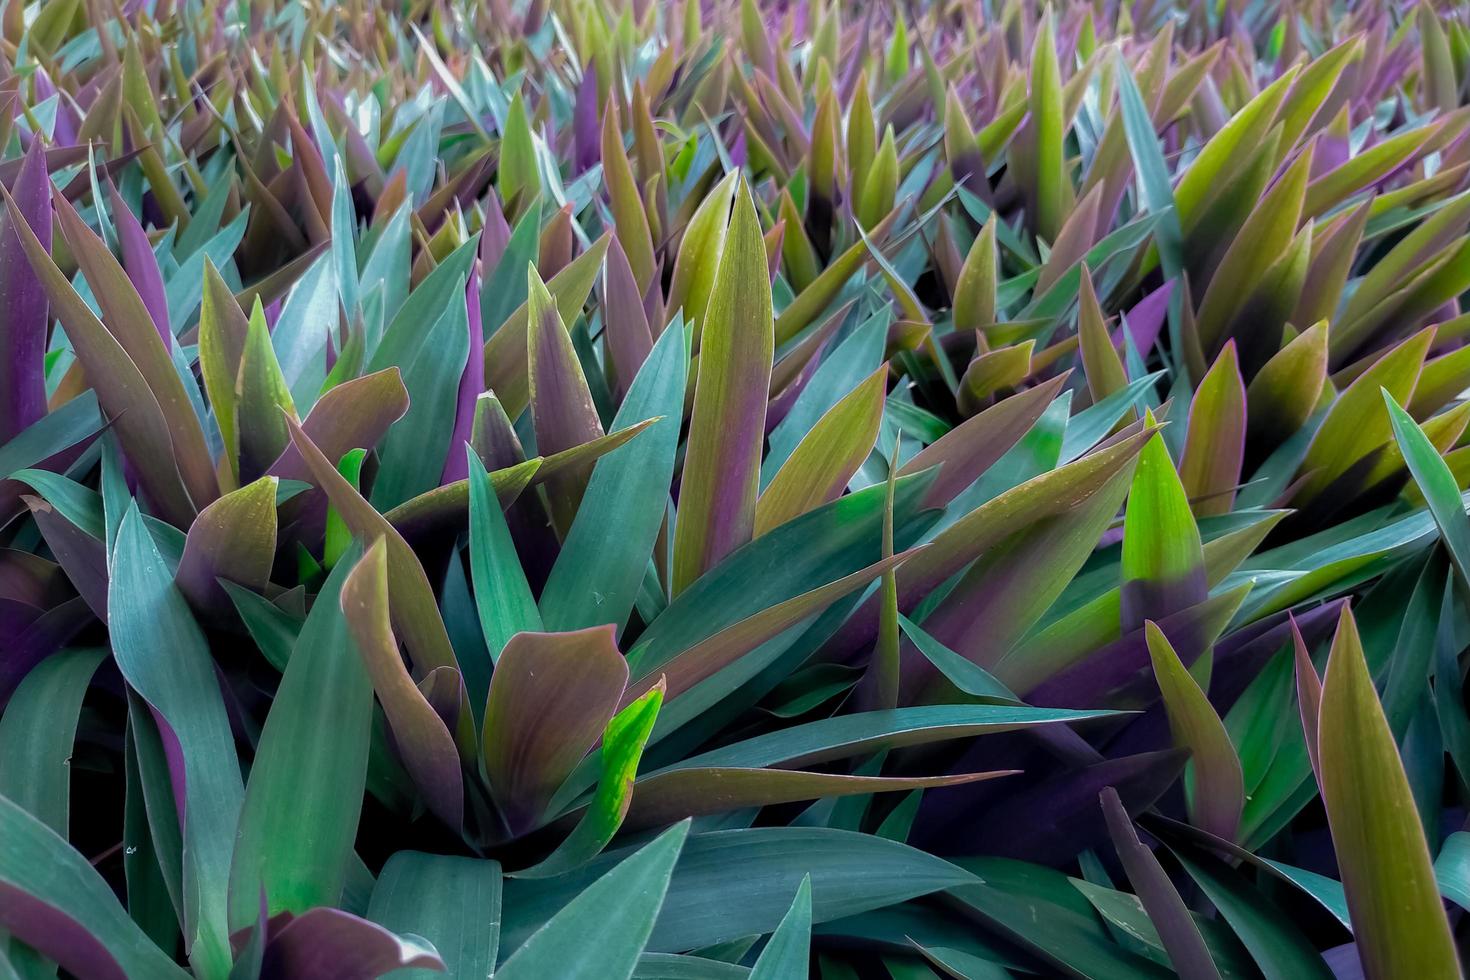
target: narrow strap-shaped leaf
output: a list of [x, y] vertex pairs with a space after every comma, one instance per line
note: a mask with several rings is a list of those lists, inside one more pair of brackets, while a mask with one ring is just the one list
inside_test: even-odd
[[[354, 489], [294, 420], [288, 420], [293, 443], [313, 481], [326, 492], [332, 504], [359, 540], [385, 539], [388, 582], [394, 629], [404, 637], [416, 669], [423, 673], [445, 666], [457, 668], [457, 663], [429, 581], [415, 553], [395, 528]], [[473, 720], [466, 700], [461, 707], [457, 741], [463, 749], [473, 747]]]
[[1322, 794], [1364, 974], [1372, 980], [1406, 977], [1458, 978], [1461, 973], [1450, 928], [1437, 890], [1431, 858], [1400, 755], [1369, 674], [1355, 619], [1344, 603], [1324, 678], [1318, 731]]
[[70, 761], [73, 750], [79, 712], [90, 681], [107, 652], [101, 648], [64, 650], [35, 665], [11, 695], [0, 718], [0, 795], [22, 807], [60, 836], [68, 835], [71, 773]]
[[[898, 610], [898, 593], [896, 571], [890, 566], [882, 575], [879, 587], [880, 604], [878, 636], [858, 693], [868, 707], [891, 709], [897, 707], [901, 683], [900, 626], [901, 615]], [[897, 467], [890, 464], [885, 496], [882, 538], [883, 557], [886, 561], [895, 555], [893, 512], [897, 479]], [[901, 436], [896, 436], [892, 456], [895, 461], [899, 458], [902, 444]]]
[[1286, 252], [1296, 235], [1313, 154], [1311, 144], [1260, 201], [1242, 226], [1210, 280], [1197, 314], [1196, 327], [1203, 350], [1208, 355], [1218, 350], [1226, 338], [1226, 331], [1268, 269]]
[[653, 347], [653, 334], [643, 302], [643, 297], [625, 254], [615, 236], [609, 246], [603, 280], [603, 314], [609, 378], [615, 400], [620, 405]]
[[[1078, 333], [1080, 350], [1089, 392], [1094, 402], [1098, 402], [1128, 386], [1128, 376], [1107, 329], [1105, 318], [1097, 298], [1090, 273], [1084, 262], [1081, 271], [1079, 302]], [[1131, 409], [1123, 416], [1125, 421], [1132, 422], [1136, 416]]]
[[1197, 516], [1212, 516], [1230, 513], [1243, 466], [1247, 415], [1245, 386], [1241, 377], [1233, 339], [1228, 341], [1214, 364], [1201, 380], [1191, 403], [1184, 453], [1179, 468], [1179, 478]]
[[1339, 395], [1318, 428], [1297, 472], [1305, 476], [1298, 493], [1301, 500], [1309, 500], [1317, 496], [1358, 461], [1392, 437], [1392, 424], [1382, 405], [1382, 393], [1385, 389], [1398, 404], [1406, 403], [1412, 396], [1427, 351], [1436, 331], [1429, 326], [1385, 353]]
[[183, 827], [185, 945], [198, 972], [209, 977], [223, 976], [230, 967], [227, 918], [228, 880], [244, 789], [225, 707], [205, 636], [193, 619], [134, 503], [122, 519], [110, 564], [109, 628], [114, 657], [126, 681], [149, 704], [164, 736], [177, 751], [176, 802]]
[[531, 202], [539, 196], [541, 190], [534, 141], [522, 94], [518, 91], [512, 99], [503, 124], [497, 178], [499, 194], [512, 212], [523, 213]]
[[469, 502], [469, 554], [475, 601], [483, 636], [492, 661], [497, 661], [510, 638], [521, 631], [540, 631], [544, 625], [515, 548], [506, 519], [483, 465], [473, 449], [467, 446]]
[[501, 868], [496, 861], [404, 850], [390, 857], [379, 874], [367, 913], [367, 918], [400, 935], [421, 936], [433, 943], [445, 965], [444, 973], [423, 969], [393, 973], [404, 980], [423, 980], [445, 976], [458, 980], [485, 977], [494, 972], [498, 955], [502, 889]]
[[1327, 378], [1328, 356], [1328, 324], [1323, 320], [1317, 322], [1292, 339], [1260, 369], [1247, 388], [1248, 421], [1247, 442], [1254, 452], [1272, 449], [1301, 428], [1316, 408]]
[[[568, 630], [609, 623], [621, 630], [631, 610], [665, 519], [670, 484], [674, 471], [688, 366], [683, 331], [670, 328], [659, 339], [633, 381], [611, 426], [614, 433], [644, 419], [657, 418], [649, 430], [628, 446], [597, 460], [575, 519], [540, 596], [540, 618], [548, 630]], [[617, 534], [606, 533], [615, 526]]]
[[984, 330], [996, 321], [997, 263], [996, 240], [996, 225], [1000, 219], [993, 215], [985, 223], [967, 255], [956, 284], [953, 305], [954, 326], [956, 330]]
[[319, 593], [297, 639], [263, 727], [246, 789], [230, 880], [230, 915], [232, 929], [243, 929], [258, 918], [261, 894], [266, 898], [268, 914], [304, 912], [315, 906], [339, 904], [353, 853], [366, 778], [372, 716], [372, 688], [361, 659], [352, 651], [340, 593], [352, 562], [340, 562]]
[[845, 775], [774, 768], [722, 766], [675, 769], [650, 776], [635, 783], [633, 803], [627, 816], [627, 828], [633, 831], [663, 826], [680, 819], [740, 811], [747, 808], [804, 801], [957, 786], [1013, 774], [1013, 771], [966, 773], [930, 777]]
[[521, 633], [509, 640], [492, 676], [485, 716], [483, 743], [484, 767], [494, 797], [512, 832], [523, 832], [536, 826], [557, 790], [594, 745], [615, 713], [627, 682], [629, 668], [613, 642], [613, 628], [604, 626], [566, 633]]
[[1109, 832], [1121, 863], [1150, 920], [1157, 929], [1171, 962], [1182, 980], [1219, 980], [1220, 974], [1188, 909], [1152, 851], [1141, 843], [1115, 788], [1108, 787], [1100, 797]]
[[48, 296], [38, 271], [29, 266], [21, 225], [34, 230], [40, 251], [50, 253], [52, 232], [50, 186], [43, 143], [34, 140], [10, 186], [7, 212], [0, 216], [0, 298], [7, 315], [0, 319], [0, 349], [8, 352], [0, 365], [0, 447], [8, 443], [27, 428], [47, 414], [45, 354], [47, 344]]
[[250, 317], [235, 384], [240, 478], [253, 480], [266, 470], [285, 449], [290, 441], [285, 419], [296, 415], [289, 390], [273, 349], [262, 306], [258, 297]]
[[[530, 408], [539, 453], [551, 455], [603, 437], [603, 428], [579, 360], [553, 298], [533, 266], [528, 266], [528, 369], [530, 389]], [[591, 475], [591, 465], [575, 468], [546, 482], [546, 490], [554, 528], [563, 536], [571, 527]]]
[[686, 821], [675, 826], [594, 882], [527, 938], [495, 974], [498, 980], [536, 980], [554, 976], [570, 980], [626, 980], [631, 977], [663, 906], [670, 879], [690, 828]]
[[1048, 10], [1037, 31], [1030, 64], [1030, 124], [1034, 145], [1032, 165], [1036, 168], [1027, 176], [1032, 188], [1030, 204], [1037, 211], [1030, 221], [1038, 234], [1049, 241], [1055, 240], [1071, 204], [1071, 187], [1064, 156], [1065, 120], [1053, 17]]
[[1236, 871], [1217, 858], [1204, 854], [1188, 854], [1176, 849], [1175, 854], [1186, 871], [1239, 937], [1267, 980], [1327, 980], [1334, 975], [1320, 954], [1278, 905], [1264, 893], [1251, 885]]
[[[494, 391], [510, 416], [518, 416], [529, 402], [529, 383], [526, 371], [529, 307], [523, 303], [497, 328], [487, 321], [484, 328], [491, 331], [484, 348], [485, 380], [488, 389]], [[612, 233], [608, 232], [554, 276], [546, 285], [564, 322], [575, 321], [596, 280]]]
[[1296, 622], [1295, 617], [1291, 615], [1290, 622], [1292, 628], [1295, 684], [1298, 700], [1298, 707], [1305, 741], [1314, 774], [1320, 780], [1320, 752], [1318, 730], [1322, 692], [1321, 680], [1308, 652], [1305, 640]]
[[1056, 398], [1066, 380], [1064, 375], [1005, 398], [955, 427], [918, 453], [900, 468], [900, 475], [910, 475], [938, 465], [940, 470], [925, 501], [926, 506], [937, 507], [946, 506], [986, 472], [1026, 435]]
[[[1048, 609], [1094, 550], [1128, 492], [1129, 472], [1118, 472], [1093, 493], [1069, 509], [1014, 530], [981, 556], [922, 623], [936, 639], [986, 670], [993, 669]], [[925, 688], [936, 680], [935, 674], [926, 672]], [[899, 571], [900, 590], [905, 585], [903, 571]], [[906, 607], [901, 593], [899, 606]]]
[[703, 199], [686, 226], [675, 260], [669, 294], [668, 309], [675, 311], [683, 308], [685, 321], [700, 329], [715, 283], [726, 240], [731, 206], [737, 186], [738, 174], [733, 172], [724, 177]]
[[341, 585], [341, 610], [373, 688], [377, 693], [404, 763], [430, 810], [453, 829], [458, 829], [463, 818], [463, 784], [454, 737], [404, 667], [390, 621], [391, 602], [387, 539], [377, 538]]
[[821, 417], [767, 486], [757, 502], [754, 532], [756, 536], [839, 496], [872, 450], [882, 418], [888, 370], [886, 363], [863, 381]]
[[601, 134], [601, 154], [604, 180], [607, 186], [616, 232], [640, 289], [646, 289], [654, 273], [653, 245], [643, 200], [624, 146], [621, 123], [616, 100], [609, 100], [605, 105]]
[[1408, 468], [1424, 497], [1458, 573], [1462, 586], [1470, 591], [1470, 519], [1466, 515], [1457, 480], [1422, 428], [1394, 399], [1386, 388], [1381, 390], [1395, 438]]
[[1144, 445], [1133, 478], [1124, 522], [1122, 556], [1122, 626], [1125, 633], [1141, 627], [1144, 617], [1162, 618], [1204, 600], [1206, 592], [1205, 571], [1200, 535], [1182, 483], [1161, 435], [1155, 435]]
[[236, 385], [249, 328], [249, 320], [212, 262], [206, 255], [198, 332], [198, 355], [201, 375], [221, 438], [230, 474], [238, 481], [239, 434]]
[[[189, 977], [132, 922], [101, 875], [61, 837], [12, 800], [0, 795], [0, 833], [7, 845], [0, 849], [0, 925], [62, 965], [75, 975], [117, 980], [135, 975], [183, 980]], [[218, 975], [223, 978], [230, 964], [226, 958]]]
[[1191, 750], [1192, 758], [1186, 773], [1187, 800], [1192, 823], [1226, 840], [1235, 840], [1244, 803], [1243, 779], [1239, 759], [1222, 722], [1195, 679], [1182, 663], [1162, 631], [1151, 619], [1145, 626], [1150, 657], [1176, 743]]
[[728, 235], [702, 333], [699, 366], [674, 538], [672, 587], [676, 595], [731, 551], [753, 537], [766, 404], [774, 352], [771, 297], [763, 239], [749, 188], [742, 183], [737, 193]]
[[810, 953], [812, 908], [811, 907], [811, 876], [805, 875], [789, 910], [759, 956], [750, 973], [751, 980], [796, 980], [808, 976], [808, 961]]
[[[401, 311], [369, 366], [382, 368], [395, 363], [402, 369], [402, 380], [410, 396], [408, 410], [389, 430], [380, 449], [381, 465], [371, 493], [374, 504], [385, 510], [436, 487], [449, 453], [460, 449], [452, 443], [461, 380], [469, 352], [469, 331], [465, 273], [447, 281], [438, 278], [444, 271], [469, 264], [473, 257], [473, 240], [461, 245], [403, 305], [407, 311], [432, 284], [444, 291], [441, 297], [432, 292], [422, 313], [428, 323], [400, 327]], [[390, 361], [387, 353], [392, 345], [409, 346]], [[413, 330], [406, 338], [401, 331]]]
[[67, 242], [103, 312], [104, 324], [138, 369], [163, 412], [180, 475], [184, 480], [197, 507], [212, 501], [218, 490], [200, 420], [189, 400], [181, 378], [148, 311], [125, 272], [100, 237], [88, 227], [65, 197], [53, 192], [54, 211]]
[[[169, 425], [159, 404], [140, 370], [67, 280], [30, 227], [14, 198], [5, 192], [8, 222], [20, 241], [21, 250], [43, 286], [58, 319], [62, 324], [101, 406], [131, 458], [160, 461], [172, 459], [174, 449]], [[139, 481], [158, 513], [177, 527], [187, 527], [201, 505], [214, 497], [216, 488], [211, 474], [208, 487], [187, 482], [175, 467], [146, 464], [138, 473]]]

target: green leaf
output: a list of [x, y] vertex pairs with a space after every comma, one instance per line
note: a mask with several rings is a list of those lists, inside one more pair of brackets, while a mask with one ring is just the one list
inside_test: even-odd
[[1182, 233], [1170, 175], [1149, 113], [1132, 73], [1120, 53], [1117, 62], [1117, 75], [1119, 109], [1129, 150], [1133, 158], [1142, 200], [1149, 211], [1160, 215], [1161, 219], [1155, 237], [1166, 278], [1172, 278], [1178, 275], [1182, 265]]
[[720, 262], [725, 246], [730, 208], [737, 185], [738, 174], [731, 172], [706, 194], [686, 226], [674, 264], [667, 308], [671, 310], [683, 310], [685, 321], [700, 329], [713, 291]]
[[1059, 723], [1111, 716], [1112, 712], [1030, 707], [1025, 705], [934, 705], [844, 715], [808, 723], [751, 738], [684, 759], [662, 771], [707, 767], [754, 767], [781, 766], [793, 768], [875, 751]]
[[[495, 330], [489, 322], [485, 324], [486, 331], [494, 329], [484, 345], [485, 387], [495, 393], [511, 417], [518, 416], [529, 402], [529, 383], [526, 371], [529, 306], [523, 303]], [[563, 322], [575, 322], [600, 271], [611, 235], [609, 231], [557, 273], [546, 284]]]
[[1344, 603], [1324, 678], [1318, 730], [1321, 790], [1361, 961], [1367, 977], [1456, 977], [1460, 972], [1453, 939], [1437, 890], [1430, 854], [1401, 758], [1376, 693], [1353, 615]]
[[1263, 893], [1246, 882], [1239, 873], [1215, 857], [1202, 854], [1187, 854], [1175, 848], [1175, 856], [1247, 948], [1267, 980], [1329, 980], [1333, 975], [1321, 955], [1280, 908]]
[[790, 909], [762, 951], [750, 973], [751, 980], [797, 980], [808, 975], [812, 921], [811, 876], [806, 874], [801, 881]]
[[1140, 627], [1145, 616], [1157, 620], [1194, 605], [1206, 598], [1205, 568], [1199, 532], [1183, 485], [1160, 434], [1152, 436], [1143, 448], [1133, 478], [1124, 523], [1122, 555], [1122, 622], [1124, 633]]
[[964, 694], [1000, 703], [1020, 703], [1014, 693], [988, 672], [942, 644], [922, 628], [900, 613], [898, 620], [901, 630], [918, 651], [943, 674], [946, 679]]
[[391, 976], [398, 980], [424, 980], [445, 976], [458, 980], [486, 977], [495, 970], [499, 945], [502, 885], [500, 865], [495, 861], [401, 850], [387, 859], [374, 887], [366, 918], [400, 935], [420, 936], [430, 941], [445, 963], [446, 972], [424, 969], [395, 971]]
[[1196, 515], [1201, 517], [1228, 514], [1233, 506], [1243, 464], [1247, 419], [1246, 390], [1240, 373], [1234, 340], [1227, 342], [1219, 357], [1201, 380], [1191, 402], [1184, 452], [1179, 467], [1179, 477]]
[[505, 517], [481, 461], [472, 448], [466, 446], [469, 470], [469, 487], [470, 561], [475, 600], [485, 641], [493, 661], [497, 661], [507, 642], [518, 632], [542, 630], [542, 621], [513, 543]]
[[373, 705], [372, 689], [362, 663], [351, 647], [339, 596], [352, 562], [340, 562], [318, 594], [297, 639], [263, 727], [246, 789], [230, 879], [230, 917], [232, 930], [246, 928], [260, 916], [260, 895], [265, 894], [268, 915], [286, 911], [298, 914], [318, 905], [338, 905], [351, 863], [365, 785]]
[[385, 511], [437, 486], [448, 452], [458, 450], [450, 445], [457, 402], [458, 383], [470, 352], [464, 269], [473, 260], [476, 241], [473, 237], [435, 269], [410, 297], [390, 327], [369, 364], [369, 371], [398, 365], [409, 396], [409, 409], [389, 430], [380, 447], [381, 465], [373, 486], [372, 500], [375, 507]]
[[637, 769], [663, 700], [664, 686], [659, 684], [621, 710], [609, 721], [603, 734], [600, 753], [601, 773], [596, 794], [575, 828], [548, 858], [532, 868], [519, 873], [517, 877], [548, 877], [573, 869], [596, 857], [615, 835], [627, 814], [632, 797]]
[[[119, 977], [154, 977], [184, 980], [190, 975], [180, 968], [135, 925], [114, 896], [111, 887], [85, 858], [46, 825], [9, 799], [0, 795], [0, 833], [7, 845], [0, 849], [0, 891], [25, 893], [31, 901], [45, 903], [56, 913], [67, 917], [86, 939], [103, 947], [120, 970]], [[45, 942], [45, 936], [23, 928], [18, 936], [66, 965], [71, 961], [67, 950], [77, 939], [59, 930], [51, 937], [59, 942]], [[11, 893], [0, 904], [0, 925], [14, 929], [21, 924], [4, 913], [6, 909], [20, 916], [24, 904]], [[230, 966], [226, 957], [217, 976], [224, 977]], [[46, 930], [45, 922], [36, 922], [37, 929]]]
[[501, 141], [497, 177], [500, 196], [513, 211], [522, 212], [540, 193], [540, 180], [533, 137], [521, 94], [519, 90], [512, 100], [506, 117]]
[[675, 864], [688, 836], [688, 822], [677, 825], [612, 869], [574, 898], [528, 938], [495, 973], [497, 980], [539, 980], [552, 976], [572, 980], [625, 980], [631, 976], [662, 908]]
[[1048, 10], [1037, 31], [1030, 63], [1030, 124], [1035, 144], [1033, 165], [1035, 169], [1029, 179], [1033, 188], [1031, 202], [1036, 211], [1031, 222], [1039, 235], [1050, 242], [1055, 240], [1071, 204], [1071, 187], [1064, 154], [1065, 120], [1062, 98], [1062, 86], [1055, 39], [1053, 17]]
[[295, 416], [295, 410], [288, 387], [272, 347], [263, 309], [258, 296], [250, 317], [236, 377], [239, 468], [241, 479], [253, 479], [265, 472], [290, 442], [285, 418]]
[[1426, 353], [1435, 333], [1434, 328], [1426, 328], [1386, 352], [1337, 397], [1318, 429], [1298, 470], [1304, 477], [1297, 500], [1310, 500], [1318, 496], [1362, 458], [1388, 441], [1392, 435], [1391, 421], [1381, 406], [1381, 392], [1386, 388], [1397, 403], [1404, 404], [1411, 397]]
[[108, 610], [110, 636], [115, 658], [124, 677], [155, 712], [161, 726], [167, 725], [182, 755], [184, 781], [178, 806], [183, 815], [183, 914], [186, 948], [197, 970], [205, 977], [224, 977], [231, 963], [227, 919], [227, 888], [244, 789], [225, 707], [206, 640], [171, 578], [134, 502], [122, 520], [112, 555]]
[[[812, 876], [812, 921], [825, 922], [902, 902], [907, 899], [975, 881], [975, 877], [955, 865], [908, 846], [869, 835], [819, 828], [763, 828], [692, 835], [686, 844], [648, 948], [653, 953], [687, 950], [774, 931], [790, 907], [792, 897], [805, 874]], [[505, 941], [519, 941], [625, 856], [628, 851], [602, 855], [586, 868], [557, 878], [507, 882]]]
[[[550, 630], [568, 630], [609, 623], [621, 630], [632, 607], [665, 517], [680, 428], [687, 366], [682, 331], [669, 327], [659, 339], [629, 389], [612, 424], [613, 432], [647, 418], [659, 419], [631, 445], [598, 460], [570, 531], [540, 597], [541, 622]], [[615, 526], [619, 533], [606, 533]]]
[[105, 649], [68, 649], [47, 658], [30, 670], [11, 695], [0, 718], [0, 795], [19, 805], [61, 837], [68, 835], [71, 773], [70, 761], [82, 702], [94, 674], [106, 653]]
[[1388, 390], [1380, 389], [1388, 412], [1393, 433], [1410, 473], [1422, 492], [1464, 587], [1470, 588], [1470, 521], [1467, 517], [1456, 478], [1421, 427], [1402, 409]]

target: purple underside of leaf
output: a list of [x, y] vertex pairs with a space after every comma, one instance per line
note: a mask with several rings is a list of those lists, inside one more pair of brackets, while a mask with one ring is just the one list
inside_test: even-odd
[[0, 924], [30, 945], [57, 962], [74, 975], [102, 980], [128, 980], [127, 975], [104, 945], [83, 925], [62, 911], [5, 882], [0, 882]]
[[284, 913], [271, 919], [270, 936], [265, 948], [261, 972], [263, 977], [299, 977], [333, 975], [348, 977], [374, 977], [398, 969], [413, 967], [441, 972], [446, 968], [440, 956], [419, 944], [407, 942], [380, 926], [339, 909], [315, 908], [297, 916]]
[[5, 657], [0, 658], [0, 706], [4, 703], [27, 673], [48, 656], [61, 649], [87, 626], [93, 618], [84, 599], [75, 598], [44, 612], [23, 632], [11, 641]]
[[[45, 290], [26, 257], [9, 214], [0, 216], [0, 304], [6, 313], [0, 320], [0, 392], [0, 446], [47, 413], [44, 365], [49, 304]], [[51, 246], [51, 217], [50, 184], [39, 141], [35, 141], [9, 186], [17, 206], [48, 252]]]
[[[1144, 629], [1138, 629], [1090, 654], [1084, 661], [1051, 677], [1024, 694], [1029, 703], [1061, 707], [1072, 707], [1095, 704], [1111, 696], [1117, 697], [1132, 681], [1135, 687], [1142, 682], [1141, 674], [1149, 662]], [[1227, 619], [1234, 606], [1215, 599], [1188, 608], [1162, 620], [1159, 624], [1187, 666], [1207, 649], [1223, 626], [1222, 615]]]
[[915, 842], [963, 847], [977, 852], [1053, 864], [1066, 862], [1081, 849], [1106, 840], [1107, 830], [1096, 797], [1108, 785], [1117, 789], [1131, 815], [1147, 810], [1178, 778], [1188, 757], [1186, 751], [1170, 750], [1117, 757], [1022, 784], [1013, 779], [992, 785], [1010, 791], [989, 807], [979, 808], [973, 819], [966, 815], [965, 788], [927, 792], [915, 828]]
[[[1143, 298], [1124, 315], [1127, 333], [1140, 354], [1146, 354], [1156, 342], [1166, 317], [1168, 308], [1175, 286], [1174, 280], [1169, 280]], [[1115, 347], [1122, 347], [1125, 326], [1121, 324], [1113, 333], [1112, 340]]]
[[166, 347], [172, 348], [174, 340], [170, 327], [169, 312], [163, 281], [152, 246], [141, 224], [122, 200], [114, 186], [110, 182], [108, 187], [112, 214], [118, 233], [124, 267], [149, 313]]
[[[441, 485], [465, 478], [467, 474], [466, 458], [461, 450], [470, 437], [477, 399], [484, 389], [484, 358], [469, 356], [457, 392], [455, 421], [445, 465], [440, 481]], [[480, 290], [480, 277], [478, 272], [469, 278], [466, 291], [467, 317], [471, 352], [483, 349], [483, 329], [479, 298]]]

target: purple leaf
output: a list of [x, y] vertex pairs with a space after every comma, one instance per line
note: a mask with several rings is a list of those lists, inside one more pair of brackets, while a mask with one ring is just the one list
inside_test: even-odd
[[[15, 212], [0, 216], [0, 303], [6, 313], [0, 320], [0, 397], [0, 446], [7, 442], [47, 413], [44, 356], [47, 341], [48, 297], [37, 274], [28, 261], [15, 225]], [[18, 173], [8, 178], [13, 202], [29, 227], [35, 229], [41, 250], [49, 252], [51, 245], [51, 216], [50, 183], [39, 139], [23, 159]]]
[[446, 969], [443, 961], [432, 947], [400, 937], [378, 925], [339, 909], [322, 907], [312, 909], [298, 916], [278, 915], [271, 920], [271, 934], [263, 955], [261, 980], [292, 980], [304, 977], [333, 977], [339, 980], [369, 980], [398, 969], [416, 968], [442, 972]]

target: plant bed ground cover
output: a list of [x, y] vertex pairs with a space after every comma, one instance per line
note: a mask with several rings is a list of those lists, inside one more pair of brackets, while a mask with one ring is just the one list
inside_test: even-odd
[[1384, 2], [819, 3], [575, 0], [382, 3], [43, 0], [5, 5], [0, 27], [0, 977], [161, 978], [884, 978], [1459, 978], [1470, 932], [1470, 721], [1463, 688], [1470, 635], [1470, 17], [1463, 5]]

